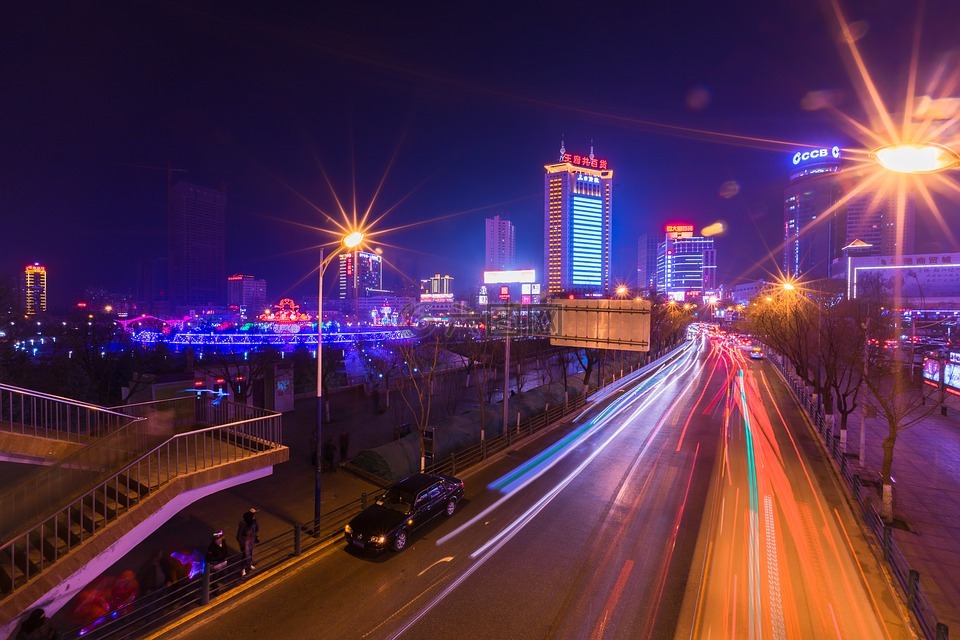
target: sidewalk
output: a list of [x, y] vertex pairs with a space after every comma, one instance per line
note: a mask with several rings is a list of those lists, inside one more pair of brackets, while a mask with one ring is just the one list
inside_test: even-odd
[[[960, 634], [960, 514], [960, 403], [950, 401], [946, 417], [938, 410], [916, 425], [899, 432], [895, 446], [892, 476], [895, 482], [894, 495], [894, 516], [896, 521], [904, 523], [908, 529], [893, 528], [893, 537], [910, 567], [920, 572], [920, 584], [940, 622], [946, 624], [954, 634]], [[881, 445], [888, 432], [886, 421], [868, 417], [865, 421], [865, 457], [862, 479], [878, 479], [882, 461]], [[860, 450], [861, 417], [858, 410], [848, 420], [846, 453], [858, 455]], [[879, 490], [868, 486], [862, 491], [875, 492], [876, 504], [879, 510]], [[854, 457], [849, 463], [856, 465], [858, 461]]]

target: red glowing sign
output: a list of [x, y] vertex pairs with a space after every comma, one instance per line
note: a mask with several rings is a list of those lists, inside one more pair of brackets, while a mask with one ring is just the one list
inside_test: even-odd
[[667, 224], [666, 227], [666, 233], [677, 233], [690, 232], [692, 233], [694, 229], [693, 225], [685, 224]]
[[509, 286], [500, 286], [499, 299], [502, 300], [509, 301], [511, 297], [510, 295]]
[[347, 253], [345, 263], [345, 271], [347, 276], [353, 276], [353, 255]]
[[590, 156], [581, 156], [581, 155], [565, 153], [562, 159], [563, 162], [594, 169], [604, 170], [608, 169], [608, 163], [606, 159], [591, 158]]

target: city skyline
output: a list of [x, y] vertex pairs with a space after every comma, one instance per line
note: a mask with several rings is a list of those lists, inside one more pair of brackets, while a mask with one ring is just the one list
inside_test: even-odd
[[[324, 225], [316, 206], [339, 218], [328, 180], [342, 205], [366, 211], [386, 229], [415, 225], [382, 236], [387, 260], [416, 260], [423, 274], [450, 273], [464, 287], [479, 277], [485, 256], [480, 236], [486, 216], [508, 213], [518, 232], [517, 266], [538, 266], [542, 261], [542, 165], [554, 161], [561, 139], [580, 152], [593, 146], [617, 168], [612, 279], [636, 285], [637, 239], [679, 219], [701, 228], [722, 219], [730, 231], [717, 239], [719, 283], [774, 273], [782, 255], [782, 196], [796, 145], [856, 145], [833, 109], [863, 119], [829, 13], [816, 6], [771, 7], [756, 1], [734, 8], [694, 2], [688, 7], [602, 7], [588, 33], [581, 27], [582, 10], [544, 14], [534, 9], [510, 7], [511, 21], [501, 19], [508, 5], [385, 7], [373, 12], [343, 6], [320, 12], [141, 3], [109, 10], [86, 7], [13, 7], [1, 37], [4, 73], [14, 90], [3, 107], [9, 127], [0, 148], [8, 170], [0, 179], [6, 213], [0, 270], [11, 275], [37, 260], [49, 269], [51, 306], [61, 307], [88, 286], [134, 292], [137, 261], [164, 259], [168, 184], [171, 178], [215, 189], [227, 185], [226, 273], [249, 273], [268, 280], [272, 297], [311, 293], [321, 237], [302, 228]], [[842, 4], [887, 101], [901, 100], [904, 66], [890, 51], [910, 52], [917, 13], [855, 2]], [[926, 88], [954, 44], [948, 28], [959, 8], [943, 1], [928, 3], [924, 16], [919, 86]], [[953, 251], [952, 238], [932, 231], [918, 209], [917, 252]], [[573, 51], [561, 72], [555, 61], [557, 51]]]

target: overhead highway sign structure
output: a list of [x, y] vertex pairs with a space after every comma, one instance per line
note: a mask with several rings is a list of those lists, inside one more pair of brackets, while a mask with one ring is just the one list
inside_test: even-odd
[[505, 304], [489, 306], [486, 317], [487, 329], [491, 335], [549, 337], [552, 345], [584, 348], [613, 349], [649, 352], [650, 324], [650, 302], [646, 300], [596, 299], [553, 300], [550, 304], [528, 305]]
[[601, 349], [612, 349], [649, 352], [650, 322], [650, 302], [646, 300], [590, 299], [560, 300], [554, 323], [550, 335], [551, 345]]

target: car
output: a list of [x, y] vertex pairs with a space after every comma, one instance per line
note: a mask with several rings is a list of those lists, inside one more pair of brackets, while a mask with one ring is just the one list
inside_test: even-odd
[[750, 358], [756, 360], [760, 360], [764, 359], [764, 355], [760, 347], [754, 347], [751, 351], [749, 355]]
[[416, 473], [391, 486], [378, 497], [375, 503], [364, 509], [345, 526], [344, 539], [351, 548], [380, 552], [388, 548], [396, 552], [402, 551], [408, 544], [410, 534], [441, 514], [447, 517], [452, 516], [464, 495], [464, 484], [462, 480], [448, 475], [433, 473]]

